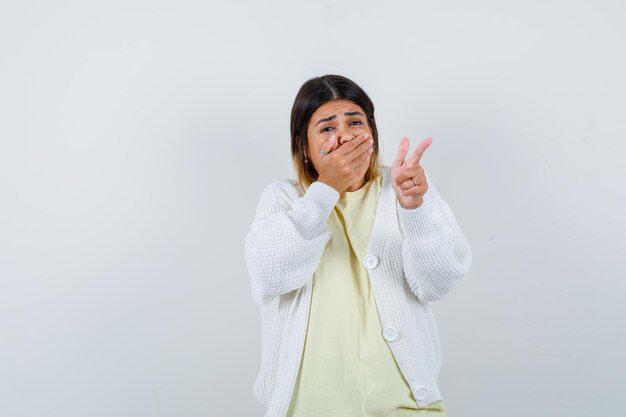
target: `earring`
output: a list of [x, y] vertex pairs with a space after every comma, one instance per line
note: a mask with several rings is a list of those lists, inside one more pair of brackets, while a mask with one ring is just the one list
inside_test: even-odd
[[305, 157], [305, 163], [308, 164], [309, 160]]

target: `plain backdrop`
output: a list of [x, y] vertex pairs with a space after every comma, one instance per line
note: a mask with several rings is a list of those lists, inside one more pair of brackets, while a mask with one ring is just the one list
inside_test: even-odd
[[375, 102], [383, 163], [392, 164], [402, 135], [411, 138], [410, 152], [427, 136], [434, 138], [422, 161], [473, 247], [473, 269], [446, 298], [432, 304], [442, 340], [443, 366], [439, 382], [450, 417], [625, 416], [626, 362], [626, 283], [626, 205], [625, 4], [620, 1], [272, 1], [225, 2], [179, 1], [0, 1], [0, 417], [122, 417], [263, 416], [264, 409], [253, 398], [252, 385], [260, 364], [260, 309], [252, 299], [242, 246], [263, 188], [276, 178], [295, 177], [290, 158], [289, 113], [297, 90], [306, 79], [328, 73], [344, 74], [362, 86]]

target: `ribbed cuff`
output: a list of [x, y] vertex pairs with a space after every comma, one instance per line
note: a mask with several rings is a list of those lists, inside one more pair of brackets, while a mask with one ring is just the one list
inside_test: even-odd
[[331, 186], [319, 181], [314, 181], [308, 188], [304, 196], [304, 198], [313, 200], [320, 209], [322, 214], [327, 218], [331, 215], [330, 214], [337, 203], [340, 196], [339, 192]]
[[425, 200], [420, 207], [408, 209], [401, 206], [397, 198], [396, 199], [397, 212], [407, 233], [419, 236], [424, 236], [430, 233], [432, 229], [432, 221], [433, 219], [432, 212], [433, 206]]

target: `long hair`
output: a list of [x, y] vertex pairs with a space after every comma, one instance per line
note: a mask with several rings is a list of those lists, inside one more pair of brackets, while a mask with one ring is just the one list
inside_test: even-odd
[[380, 175], [378, 167], [378, 133], [374, 116], [374, 104], [364, 90], [351, 80], [343, 76], [330, 74], [310, 79], [303, 84], [297, 94], [292, 108], [290, 128], [291, 132], [291, 154], [298, 182], [304, 192], [314, 182], [318, 179], [319, 174], [311, 162], [305, 164], [306, 152], [308, 145], [307, 131], [310, 120], [314, 112], [321, 106], [330, 101], [344, 99], [351, 101], [362, 108], [365, 113], [372, 134], [373, 144], [373, 150], [365, 176], [366, 182], [376, 179]]

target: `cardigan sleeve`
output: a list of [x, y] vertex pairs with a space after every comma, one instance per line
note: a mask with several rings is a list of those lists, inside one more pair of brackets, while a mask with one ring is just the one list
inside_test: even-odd
[[252, 296], [255, 302], [262, 304], [267, 303], [276, 296], [295, 290], [303, 286], [309, 281], [318, 265], [326, 245], [332, 234], [327, 221], [339, 198], [339, 192], [327, 184], [317, 181], [311, 184], [301, 197], [289, 179], [279, 179], [268, 185], [261, 194], [253, 222], [245, 238], [244, 250], [246, 263], [251, 281]]
[[449, 206], [440, 196], [430, 176], [426, 174], [428, 186], [422, 205], [414, 209], [406, 209], [402, 207], [396, 196], [396, 206], [403, 236], [402, 249], [403, 268], [407, 280], [412, 291], [420, 301], [434, 301], [442, 299], [455, 285], [460, 278], [470, 271], [472, 260], [472, 254], [470, 245], [461, 230]]

